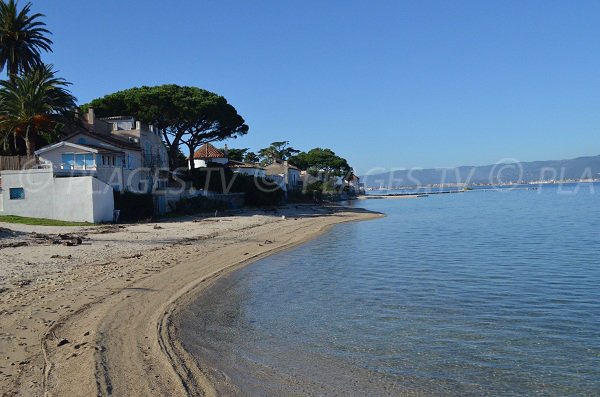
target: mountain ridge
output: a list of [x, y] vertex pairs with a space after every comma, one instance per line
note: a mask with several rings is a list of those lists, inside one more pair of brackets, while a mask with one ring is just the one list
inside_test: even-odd
[[432, 168], [424, 169], [418, 168], [397, 170], [375, 174], [367, 174], [359, 177], [366, 187], [389, 187], [450, 184], [494, 184], [524, 182], [562, 180], [600, 179], [600, 155], [593, 156], [581, 156], [573, 159], [557, 160], [540, 160], [527, 162], [501, 163], [479, 166], [464, 166], [445, 168]]

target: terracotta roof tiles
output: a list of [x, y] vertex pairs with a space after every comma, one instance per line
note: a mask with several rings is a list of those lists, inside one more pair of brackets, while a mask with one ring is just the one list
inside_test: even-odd
[[194, 159], [217, 158], [226, 158], [225, 154], [220, 151], [214, 147], [214, 146], [209, 143], [206, 143], [198, 149], [194, 154], [193, 157]]

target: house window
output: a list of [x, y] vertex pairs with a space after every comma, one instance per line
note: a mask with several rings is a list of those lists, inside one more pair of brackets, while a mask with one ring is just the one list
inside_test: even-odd
[[62, 154], [62, 162], [64, 165], [66, 169], [72, 169], [74, 165], [74, 155], [72, 154], [66, 153], [68, 154]]
[[102, 164], [103, 166], [106, 165], [106, 156], [102, 155]]
[[24, 188], [10, 188], [9, 191], [9, 196], [10, 200], [20, 200], [25, 199], [25, 197]]
[[93, 160], [93, 155], [89, 153], [78, 153], [76, 154], [75, 155], [75, 164], [76, 168], [83, 168], [94, 167], [95, 165], [94, 158]]
[[93, 154], [89, 153], [78, 153], [74, 154], [70, 153], [65, 153], [67, 154], [62, 154], [62, 162], [66, 167], [64, 168], [71, 169], [82, 169], [91, 168], [95, 167], [95, 163]]

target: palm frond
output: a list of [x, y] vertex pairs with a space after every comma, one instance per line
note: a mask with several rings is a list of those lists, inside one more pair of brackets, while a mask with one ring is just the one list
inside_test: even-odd
[[31, 3], [27, 3], [19, 12], [16, 0], [11, 0], [7, 1], [0, 1], [0, 71], [7, 69], [9, 76], [27, 72], [42, 63], [41, 56], [41, 51], [52, 52], [51, 46], [53, 42], [48, 37], [52, 33], [44, 27], [47, 25], [41, 20], [46, 15], [39, 13], [31, 14]]

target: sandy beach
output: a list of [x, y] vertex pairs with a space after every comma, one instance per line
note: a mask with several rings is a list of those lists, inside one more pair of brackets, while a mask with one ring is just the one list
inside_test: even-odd
[[104, 395], [133, 396], [155, 395], [176, 396], [211, 396], [217, 394], [206, 374], [209, 369], [197, 365], [180, 346], [172, 320], [174, 314], [221, 276], [275, 252], [295, 246], [319, 235], [336, 223], [369, 219], [380, 215], [356, 209], [302, 205], [281, 208], [274, 212], [248, 211], [214, 217], [181, 218], [148, 224], [77, 227], [42, 227], [0, 223], [0, 388], [3, 396], [81, 396]]

